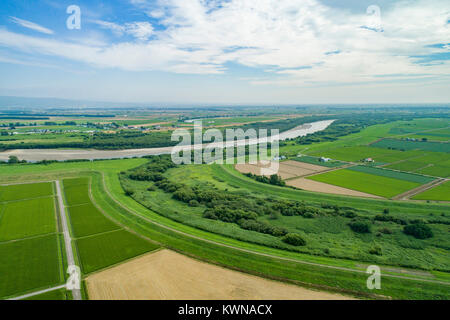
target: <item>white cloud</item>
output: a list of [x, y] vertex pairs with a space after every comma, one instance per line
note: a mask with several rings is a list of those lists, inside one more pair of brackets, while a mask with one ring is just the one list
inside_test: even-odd
[[110, 30], [117, 35], [122, 36], [123, 34], [127, 34], [131, 35], [137, 39], [143, 41], [147, 40], [151, 37], [154, 32], [151, 24], [147, 22], [136, 22], [128, 23], [121, 25], [115, 23], [97, 20], [93, 22], [104, 28]]
[[53, 31], [49, 29], [32, 22], [26, 20], [20, 19], [16, 17], [10, 17], [13, 22], [23, 27], [37, 31], [42, 33], [49, 34], [54, 34], [54, 32]]
[[152, 8], [146, 7], [146, 0], [131, 0], [146, 13], [153, 12], [164, 29], [155, 31], [149, 22], [131, 22], [120, 25], [112, 22], [96, 21], [102, 28], [110, 29], [118, 35], [132, 35], [137, 41], [126, 41], [105, 46], [73, 44], [60, 41], [30, 37], [0, 30], [0, 45], [43, 54], [59, 56], [101, 67], [121, 68], [127, 70], [160, 70], [178, 73], [196, 73], [215, 74], [227, 72], [225, 65], [230, 62], [265, 70], [272, 76], [252, 80], [256, 84], [303, 85], [348, 84], [359, 82], [382, 82], [394, 79], [420, 79], [426, 77], [447, 76], [450, 72], [450, 66], [447, 60], [438, 65], [418, 64], [416, 56], [427, 55], [449, 49], [429, 47], [437, 43], [450, 43], [449, 20], [450, 2], [442, 0], [400, 1], [388, 11], [381, 10], [380, 24], [384, 32], [378, 32], [360, 27], [374, 25], [374, 17], [363, 12], [356, 14], [326, 6], [315, 0], [233, 0], [229, 1], [191, 0], [167, 0], [154, 2]]

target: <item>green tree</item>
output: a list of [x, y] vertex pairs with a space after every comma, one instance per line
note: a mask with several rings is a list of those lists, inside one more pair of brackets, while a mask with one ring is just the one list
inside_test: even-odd
[[10, 156], [8, 162], [10, 164], [16, 164], [20, 162], [17, 156]]

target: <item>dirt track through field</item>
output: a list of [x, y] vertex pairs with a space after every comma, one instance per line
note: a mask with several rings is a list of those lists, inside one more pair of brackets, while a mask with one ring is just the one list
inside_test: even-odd
[[345, 188], [311, 180], [303, 178], [296, 179], [287, 181], [286, 182], [287, 185], [291, 186], [307, 191], [319, 192], [324, 193], [341, 195], [362, 197], [378, 199], [382, 199], [381, 197], [361, 192]]
[[346, 300], [351, 298], [341, 295], [311, 290], [288, 284], [269, 280], [198, 261], [169, 250], [162, 250], [155, 253], [149, 254], [108, 270], [87, 277], [87, 286], [90, 299], [97, 300], [179, 300], [208, 300], [212, 299], [229, 300], [316, 300], [322, 299], [331, 300]]

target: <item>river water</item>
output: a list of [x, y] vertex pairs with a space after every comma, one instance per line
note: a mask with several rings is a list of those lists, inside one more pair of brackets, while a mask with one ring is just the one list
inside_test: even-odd
[[[9, 150], [4, 152], [0, 152], [0, 161], [7, 161], [10, 156], [16, 156], [21, 160], [25, 160], [31, 162], [35, 162], [45, 160], [55, 160], [59, 161], [70, 160], [78, 160], [115, 159], [147, 156], [152, 155], [171, 154], [174, 147], [164, 147], [162, 148], [149, 148], [137, 149], [115, 150], [72, 149], [23, 149]], [[325, 129], [332, 124], [335, 120], [326, 120], [302, 125], [298, 127], [268, 138], [250, 139], [233, 142], [226, 142], [219, 146], [248, 145], [263, 143], [269, 141], [278, 140], [282, 141], [308, 135]], [[218, 147], [220, 144], [212, 143], [213, 144], [194, 145], [193, 149], [200, 149], [206, 146], [211, 147]], [[190, 147], [183, 147], [183, 149], [192, 148]]]

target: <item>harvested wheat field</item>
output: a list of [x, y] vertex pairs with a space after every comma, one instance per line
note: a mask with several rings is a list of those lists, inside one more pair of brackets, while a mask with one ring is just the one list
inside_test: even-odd
[[97, 300], [206, 300], [214, 299], [231, 300], [271, 300], [317, 300], [321, 299], [334, 300], [351, 299], [342, 295], [316, 291], [265, 279], [201, 262], [169, 250], [162, 250], [155, 253], [149, 254], [126, 263], [88, 277], [86, 282], [90, 299]]
[[[319, 166], [305, 163], [301, 163], [296, 161], [287, 161], [279, 163], [279, 171], [269, 171], [264, 175], [269, 176], [273, 174], [278, 174], [283, 179], [290, 179], [292, 178], [310, 175], [317, 173], [323, 172], [329, 170], [329, 168]], [[257, 164], [237, 164], [235, 167], [239, 172], [244, 173], [251, 173], [257, 175], [262, 175], [261, 168], [269, 168], [269, 165], [259, 163]]]
[[330, 169], [330, 168], [312, 164], [300, 162], [298, 161], [288, 160], [281, 163], [284, 165], [296, 167], [309, 170], [316, 172], [322, 172]]
[[286, 184], [303, 190], [317, 192], [332, 194], [351, 196], [364, 197], [369, 198], [382, 199], [381, 197], [369, 194], [362, 192], [352, 190], [337, 186], [332, 185], [303, 178], [299, 178], [294, 180], [286, 181]]

